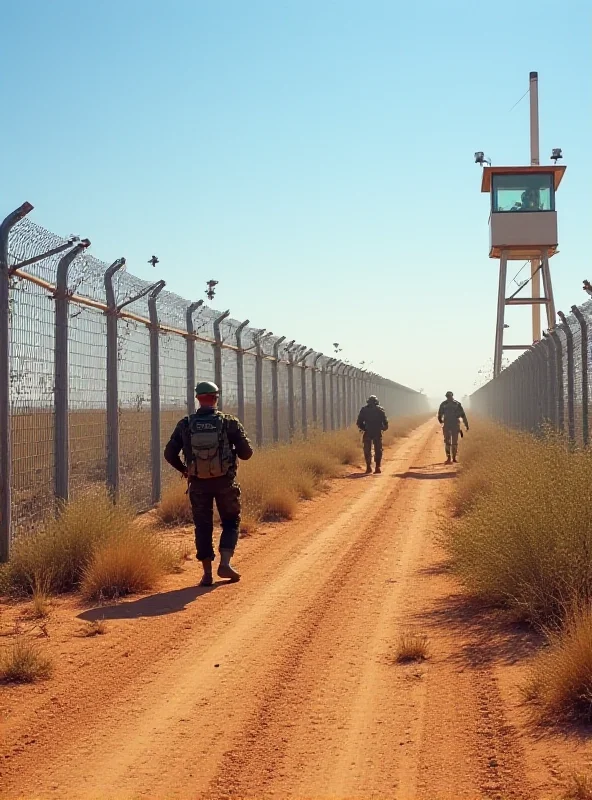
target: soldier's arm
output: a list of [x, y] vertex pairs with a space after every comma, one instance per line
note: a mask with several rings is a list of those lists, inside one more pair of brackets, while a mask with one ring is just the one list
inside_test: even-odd
[[253, 454], [253, 450], [250, 442], [242, 425], [238, 419], [233, 419], [229, 421], [228, 434], [228, 438], [236, 453], [239, 459], [244, 460], [249, 460]]
[[438, 421], [441, 425], [443, 421], [443, 415], [444, 411], [443, 410], [443, 406], [444, 404], [442, 403], [439, 408], [438, 415]]
[[187, 468], [179, 456], [183, 448], [183, 428], [187, 419], [182, 419], [176, 426], [164, 450], [164, 458], [171, 466], [184, 475]]
[[359, 430], [364, 431], [365, 429], [364, 409], [361, 409], [358, 416], [357, 423], [356, 423]]
[[459, 415], [460, 419], [462, 419], [465, 426], [468, 431], [469, 427], [468, 421], [464, 409], [460, 404], [459, 411]]
[[382, 430], [384, 431], [388, 430], [389, 425], [387, 415], [386, 417], [386, 413], [383, 409], [382, 412]]

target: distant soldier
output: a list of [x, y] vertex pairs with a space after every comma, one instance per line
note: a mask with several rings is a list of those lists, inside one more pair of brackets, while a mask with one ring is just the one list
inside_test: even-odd
[[[179, 421], [164, 451], [164, 458], [188, 480], [189, 494], [195, 526], [196, 558], [202, 562], [203, 576], [200, 586], [213, 586], [212, 566], [215, 556], [213, 545], [213, 504], [215, 499], [221, 522], [222, 530], [219, 544], [220, 562], [217, 572], [218, 576], [236, 583], [241, 577], [230, 564], [239, 536], [241, 505], [240, 487], [236, 480], [237, 459], [248, 460], [254, 452], [238, 418], [217, 410], [219, 390], [216, 384], [206, 381], [197, 384], [196, 395], [200, 406], [196, 413]], [[184, 462], [178, 457], [182, 451]]]
[[366, 474], [372, 473], [372, 446], [374, 446], [375, 470], [376, 475], [381, 473], [381, 464], [383, 451], [382, 442], [382, 433], [388, 429], [388, 420], [385, 411], [379, 404], [378, 398], [373, 395], [368, 398], [367, 405], [361, 409], [357, 420], [357, 426], [363, 433], [363, 446], [366, 465]]
[[447, 457], [446, 464], [457, 462], [458, 444], [458, 439], [461, 432], [460, 427], [460, 421], [463, 421], [467, 432], [469, 429], [469, 424], [464, 410], [460, 402], [454, 400], [453, 393], [450, 391], [446, 393], [446, 400], [441, 403], [438, 413], [438, 421], [443, 427], [446, 457]]

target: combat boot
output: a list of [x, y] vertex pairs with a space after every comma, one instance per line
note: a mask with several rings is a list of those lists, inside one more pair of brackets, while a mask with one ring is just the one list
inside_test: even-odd
[[370, 464], [367, 464], [365, 474], [371, 474], [372, 472], [372, 468]]
[[238, 582], [240, 579], [240, 574], [233, 569], [230, 563], [233, 554], [233, 550], [224, 550], [220, 549], [220, 563], [217, 572], [218, 576], [222, 578], [230, 579], [231, 582]]
[[203, 587], [209, 587], [213, 585], [212, 566], [212, 560], [202, 560], [203, 576], [201, 580], [199, 585]]
[[375, 474], [381, 474], [381, 468], [380, 464], [377, 464], [375, 470]]
[[447, 465], [452, 463], [452, 460], [450, 456], [448, 456], [445, 462]]

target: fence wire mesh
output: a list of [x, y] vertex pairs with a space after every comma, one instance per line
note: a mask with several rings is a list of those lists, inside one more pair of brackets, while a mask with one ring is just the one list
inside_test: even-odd
[[532, 346], [502, 371], [500, 375], [477, 390], [471, 397], [471, 406], [475, 411], [508, 425], [537, 433], [548, 424], [565, 435], [574, 445], [587, 446], [589, 442], [589, 425], [591, 400], [588, 384], [592, 361], [592, 301], [578, 307], [572, 305], [572, 313], [568, 315], [559, 314], [561, 322], [554, 330], [545, 335], [542, 341]]
[[[303, 350], [200, 304], [193, 304], [190, 318], [194, 333], [187, 334], [189, 301], [163, 290], [155, 302], [157, 325], [150, 325], [150, 286], [118, 265], [112, 277], [115, 307], [109, 305], [106, 274], [109, 266], [82, 249], [67, 268], [67, 295], [56, 289], [59, 265], [79, 240], [57, 236], [24, 218], [8, 230], [8, 261], [0, 272], [8, 290], [9, 358], [9, 407], [3, 411], [11, 434], [10, 460], [12, 468], [10, 485], [0, 487], [10, 497], [11, 525], [0, 519], [0, 534], [4, 537], [31, 530], [56, 509], [56, 499], [68, 499], [94, 486], [117, 487], [140, 510], [154, 502], [153, 476], [157, 471], [165, 486], [172, 473], [162, 460], [162, 449], [178, 420], [193, 410], [193, 397], [187, 386], [192, 381], [220, 381], [223, 411], [240, 416], [251, 438], [261, 444], [282, 442], [316, 428], [334, 429], [351, 422], [361, 394], [379, 393], [389, 415], [425, 411], [425, 396], [361, 369], [343, 376], [344, 365], [314, 352], [301, 361]], [[68, 300], [67, 370], [64, 377], [56, 369], [56, 297]], [[111, 475], [108, 454], [113, 435], [107, 419], [109, 390], [116, 390], [115, 435], [120, 455]], [[68, 393], [68, 432], [60, 436], [55, 423], [57, 388]], [[160, 408], [159, 457], [155, 462], [152, 444], [151, 407]], [[116, 315], [116, 353], [109, 371], [108, 315]], [[151, 330], [158, 330], [158, 376], [151, 369]], [[56, 465], [67, 475], [67, 498], [58, 494]]]

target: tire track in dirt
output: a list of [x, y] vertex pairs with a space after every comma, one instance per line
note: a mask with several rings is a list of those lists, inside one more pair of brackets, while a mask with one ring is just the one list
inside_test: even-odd
[[[300, 637], [290, 630], [287, 639], [293, 644], [286, 653], [264, 700], [241, 737], [229, 748], [206, 797], [216, 798], [228, 795], [242, 797], [291, 796], [312, 796], [320, 790], [315, 778], [311, 791], [293, 789], [307, 764], [318, 761], [319, 754], [328, 743], [327, 726], [331, 724], [343, 727], [338, 711], [349, 706], [352, 692], [357, 692], [362, 681], [365, 690], [370, 688], [363, 674], [367, 653], [356, 632], [357, 624], [351, 627], [352, 617], [347, 614], [347, 607], [356, 605], [362, 595], [378, 585], [388, 565], [381, 564], [377, 571], [375, 553], [379, 543], [372, 540], [375, 532], [382, 530], [390, 536], [387, 522], [392, 504], [403, 501], [402, 494], [406, 488], [402, 482], [393, 482], [380, 505], [364, 522], [357, 545], [352, 550], [347, 570], [341, 569], [340, 580], [331, 582], [326, 592], [316, 598], [313, 616], [307, 619]], [[419, 454], [431, 446], [432, 436], [420, 443]], [[391, 479], [396, 470], [391, 464], [383, 477]], [[318, 671], [326, 678], [319, 684]], [[344, 643], [351, 652], [342, 653]], [[333, 675], [332, 665], [336, 667], [338, 676]], [[343, 663], [348, 666], [344, 676]]]

